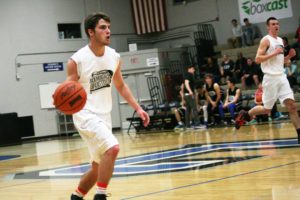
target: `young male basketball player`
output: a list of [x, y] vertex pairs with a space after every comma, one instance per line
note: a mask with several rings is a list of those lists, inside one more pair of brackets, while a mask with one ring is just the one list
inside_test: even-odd
[[293, 124], [296, 129], [298, 136], [298, 143], [300, 143], [300, 122], [294, 99], [294, 95], [289, 85], [288, 79], [284, 73], [284, 62], [285, 58], [283, 52], [283, 44], [282, 40], [278, 35], [279, 28], [279, 24], [276, 18], [270, 17], [267, 21], [267, 27], [269, 34], [264, 37], [261, 41], [257, 52], [256, 59], [255, 58], [256, 63], [261, 63], [261, 68], [264, 74], [263, 81], [263, 106], [257, 106], [248, 111], [241, 111], [235, 123], [235, 127], [238, 129], [246, 122], [244, 121], [249, 121], [252, 116], [260, 114], [266, 114], [270, 113], [275, 102], [279, 99], [282, 105], [286, 105], [289, 111], [291, 120]]
[[74, 123], [82, 138], [87, 144], [90, 154], [92, 167], [82, 176], [77, 189], [71, 196], [71, 200], [82, 200], [89, 190], [97, 183], [96, 192], [93, 200], [106, 200], [106, 189], [113, 173], [115, 161], [119, 151], [119, 146], [117, 140], [112, 133], [111, 117], [110, 114], [112, 107], [111, 86], [113, 82], [117, 90], [124, 99], [135, 109], [146, 127], [149, 122], [149, 116], [139, 105], [133, 96], [130, 90], [124, 82], [122, 76], [120, 68], [121, 64], [120, 55], [113, 49], [107, 46], [110, 42], [110, 17], [103, 13], [95, 13], [86, 17], [84, 24], [86, 33], [90, 40], [89, 44], [77, 51], [71, 58], [68, 63], [68, 75], [67, 80], [78, 81], [85, 89], [87, 93], [87, 101], [85, 107], [79, 112], [73, 115]]

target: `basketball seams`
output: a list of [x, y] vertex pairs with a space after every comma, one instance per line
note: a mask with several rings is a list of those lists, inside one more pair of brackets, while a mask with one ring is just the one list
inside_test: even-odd
[[75, 95], [79, 93], [77, 92], [79, 92], [84, 88], [80, 88], [80, 89], [76, 91], [76, 92], [66, 99], [66, 100], [56, 107], [57, 109], [64, 104], [71, 98]]
[[[77, 106], [72, 108], [72, 109], [65, 110], [61, 110], [61, 111], [66, 112], [70, 111], [75, 110], [80, 107], [83, 105], [81, 104], [85, 104], [87, 99], [87, 96], [86, 98], [85, 96], [84, 101], [82, 101], [82, 103]], [[75, 114], [73, 113], [66, 113], [69, 114]]]
[[[68, 87], [73, 83], [71, 82], [70, 82], [66, 85], [60, 85], [56, 90], [54, 94], [55, 95], [55, 99], [54, 103], [56, 106], [56, 102], [58, 102], [59, 95], [57, 94], [61, 92], [61, 90], [62, 90], [67, 87]], [[62, 103], [58, 106], [55, 107], [57, 108], [63, 104], [66, 102], [64, 102]], [[64, 87], [61, 87], [62, 86]], [[60, 87], [62, 88], [59, 88]]]
[[[77, 82], [73, 81], [67, 81], [63, 83], [55, 90], [53, 96], [55, 108], [66, 114], [73, 114], [78, 112], [85, 106], [87, 99], [87, 94], [85, 90], [82, 86], [82, 85]], [[72, 104], [71, 106], [71, 102], [73, 102]]]

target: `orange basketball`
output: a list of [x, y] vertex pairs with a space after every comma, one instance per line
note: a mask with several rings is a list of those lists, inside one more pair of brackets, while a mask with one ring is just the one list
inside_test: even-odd
[[87, 96], [85, 89], [78, 83], [74, 81], [66, 81], [59, 85], [56, 89], [53, 95], [54, 102], [55, 108], [66, 114], [73, 114], [81, 110], [84, 106], [86, 102]]
[[256, 101], [258, 102], [262, 102], [262, 94], [258, 94], [257, 96], [256, 94]]

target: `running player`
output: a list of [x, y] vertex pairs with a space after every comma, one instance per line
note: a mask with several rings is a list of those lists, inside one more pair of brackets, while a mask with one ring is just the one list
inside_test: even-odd
[[68, 63], [68, 73], [67, 80], [78, 81], [85, 89], [87, 93], [87, 101], [85, 107], [79, 112], [73, 115], [74, 123], [83, 140], [87, 143], [91, 159], [91, 168], [86, 172], [82, 176], [77, 189], [71, 196], [71, 200], [82, 200], [89, 190], [97, 183], [96, 192], [93, 200], [106, 200], [106, 189], [113, 173], [115, 161], [119, 151], [118, 141], [112, 133], [111, 116], [110, 114], [112, 107], [111, 86], [113, 81], [115, 87], [121, 96], [135, 109], [146, 127], [149, 122], [149, 116], [139, 105], [133, 96], [130, 90], [124, 82], [121, 73], [121, 64], [120, 55], [113, 49], [107, 46], [110, 42], [110, 17], [103, 13], [95, 13], [86, 17], [84, 24], [86, 33], [90, 40], [89, 44], [77, 51], [70, 59]]
[[279, 99], [281, 104], [287, 106], [290, 116], [291, 121], [296, 129], [298, 136], [298, 143], [300, 143], [300, 122], [297, 110], [294, 99], [294, 94], [290, 87], [286, 76], [284, 73], [284, 63], [285, 59], [283, 52], [283, 43], [282, 38], [278, 37], [279, 25], [278, 21], [275, 17], [270, 17], [267, 21], [267, 27], [269, 34], [264, 37], [261, 41], [258, 49], [257, 54], [255, 59], [256, 63], [261, 63], [261, 68], [264, 74], [263, 81], [263, 106], [257, 106], [253, 108], [247, 112], [243, 110], [240, 113], [235, 122], [235, 126], [238, 130], [246, 121], [250, 121], [251, 117], [255, 115], [262, 114], [266, 114], [270, 113], [275, 102]]

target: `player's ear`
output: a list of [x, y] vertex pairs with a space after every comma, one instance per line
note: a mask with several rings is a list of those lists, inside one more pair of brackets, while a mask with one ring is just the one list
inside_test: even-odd
[[88, 32], [90, 37], [94, 35], [94, 33], [95, 33], [93, 29], [88, 29]]

